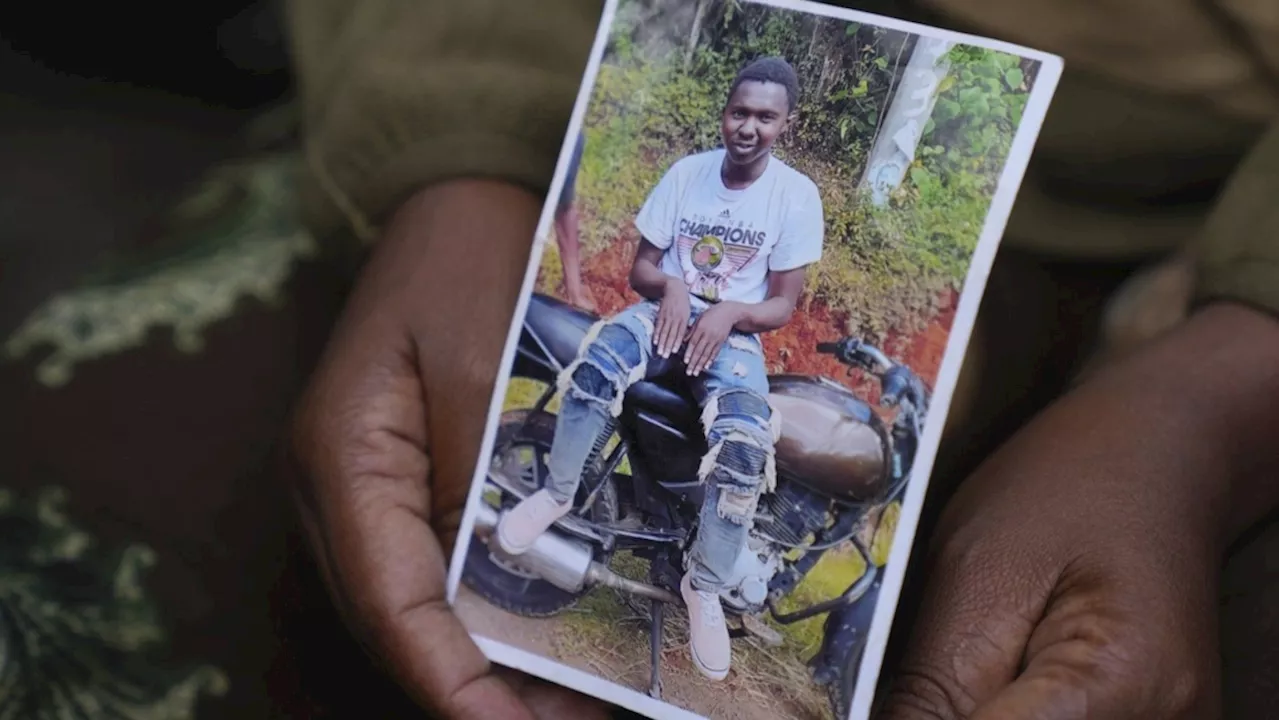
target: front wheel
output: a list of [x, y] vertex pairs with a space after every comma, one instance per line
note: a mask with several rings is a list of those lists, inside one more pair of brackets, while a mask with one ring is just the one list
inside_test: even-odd
[[836, 671], [826, 689], [831, 710], [835, 718], [842, 720], [849, 717], [863, 657], [877, 602], [882, 579], [877, 578], [867, 592], [850, 607], [831, 613], [824, 626], [824, 651], [828, 664]]
[[827, 687], [828, 699], [833, 717], [839, 720], [850, 717], [854, 692], [864, 650], [867, 638], [863, 635], [850, 650], [848, 654], [840, 661], [839, 672], [833, 683]]
[[[466, 586], [495, 606], [512, 613], [528, 617], [545, 617], [554, 615], [572, 606], [587, 590], [571, 593], [494, 556], [485, 543], [474, 538], [468, 548], [462, 579]], [[502, 466], [508, 478], [520, 484], [530, 494], [543, 486], [548, 473], [548, 461], [555, 432], [555, 415], [540, 411], [517, 410], [504, 413], [500, 420], [492, 463]], [[585, 519], [595, 523], [613, 524], [618, 516], [616, 489], [611, 478], [606, 478]], [[500, 512], [515, 505], [518, 499], [488, 483], [481, 500]], [[582, 482], [575, 498], [575, 513], [587, 499], [589, 482]], [[603, 471], [603, 463], [598, 459], [584, 474], [584, 478], [597, 479]], [[603, 550], [598, 550], [596, 561], [608, 562]]]

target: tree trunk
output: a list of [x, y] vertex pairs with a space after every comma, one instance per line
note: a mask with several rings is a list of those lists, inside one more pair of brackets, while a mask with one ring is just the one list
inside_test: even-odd
[[688, 70], [692, 60], [694, 51], [700, 36], [702, 27], [710, 0], [698, 0], [685, 49], [683, 65], [685, 70]]

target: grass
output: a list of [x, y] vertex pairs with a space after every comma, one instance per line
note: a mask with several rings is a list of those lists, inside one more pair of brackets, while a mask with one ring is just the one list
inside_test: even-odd
[[[606, 677], [642, 690], [648, 686], [648, 620], [647, 601], [629, 598], [607, 588], [595, 588], [564, 616], [554, 645], [559, 658]], [[734, 702], [740, 702], [744, 694], [779, 717], [829, 717], [825, 696], [811, 681], [806, 664], [821, 646], [825, 614], [786, 626], [767, 620], [783, 636], [782, 646], [770, 649], [753, 640], [735, 642], [734, 673], [722, 691], [734, 693]], [[792, 593], [780, 601], [778, 610], [789, 613], [839, 595], [866, 572], [866, 561], [851, 545], [829, 550]], [[662, 657], [664, 677], [688, 676], [688, 682], [702, 688], [703, 683], [687, 660], [688, 627], [684, 614], [668, 612]], [[872, 518], [862, 539], [869, 544], [872, 563], [881, 567], [887, 560], [901, 507], [896, 503], [885, 508], [878, 519]], [[504, 411], [531, 407], [547, 388], [547, 384], [523, 378], [513, 378], [505, 394]], [[640, 579], [647, 577], [647, 562], [624, 552], [614, 556], [611, 569], [629, 578]], [[559, 405], [558, 395], [547, 406], [554, 413]]]
[[[733, 672], [727, 680], [715, 685], [705, 682], [688, 659], [688, 624], [686, 615], [676, 608], [666, 612], [661, 656], [663, 684], [669, 698], [687, 701], [695, 694], [701, 703], [713, 706], [756, 707], [761, 712], [749, 717], [828, 718], [827, 702], [821, 689], [813, 684], [804, 661], [808, 659], [795, 651], [801, 644], [788, 639], [781, 648], [767, 648], [753, 639], [735, 641]], [[571, 611], [562, 617], [554, 652], [561, 659], [642, 691], [647, 689], [649, 674], [648, 601], [623, 595], [606, 587], [590, 591]], [[647, 577], [647, 562], [624, 552], [617, 554], [610, 565], [615, 572], [633, 578]]]
[[[508, 386], [504, 399], [503, 412], [528, 408], [533, 406], [547, 388], [547, 384], [526, 378], [512, 377]], [[558, 393], [547, 406], [548, 411], [554, 413], [558, 410], [560, 399]]]

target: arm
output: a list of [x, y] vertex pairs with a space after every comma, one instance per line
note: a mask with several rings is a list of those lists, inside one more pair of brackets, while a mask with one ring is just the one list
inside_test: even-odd
[[782, 236], [769, 256], [768, 289], [765, 301], [754, 304], [744, 304], [737, 308], [733, 328], [741, 332], [752, 333], [772, 331], [784, 326], [789, 322], [804, 289], [807, 268], [821, 259], [824, 224], [821, 200], [817, 187], [809, 182], [803, 194], [791, 203]]
[[653, 334], [653, 341], [658, 355], [665, 358], [676, 352], [684, 341], [691, 310], [688, 288], [680, 277], [670, 276], [661, 270], [660, 265], [664, 251], [642, 236], [629, 278], [632, 288], [643, 297], [659, 303]]
[[629, 285], [639, 294], [648, 300], [660, 301], [670, 292], [682, 292], [687, 294], [688, 290], [681, 278], [669, 275], [662, 271], [660, 267], [664, 251], [642, 237], [639, 243], [629, 276]]
[[782, 327], [790, 320], [804, 286], [805, 265], [791, 269], [770, 272], [767, 299], [758, 303], [722, 302], [715, 305], [702, 314], [690, 330], [685, 356], [686, 369], [690, 375], [697, 375], [706, 370], [718, 356], [721, 348], [733, 330], [747, 333], [764, 332]]
[[[1277, 345], [1280, 341], [1276, 319], [1234, 302], [1214, 303], [1201, 311], [1190, 321], [1184, 334], [1192, 348], [1214, 353], [1204, 364], [1222, 363], [1220, 369], [1205, 368], [1211, 372], [1227, 376], [1212, 397], [1207, 397], [1202, 429], [1209, 438], [1217, 441], [1226, 501], [1220, 508], [1216, 524], [1219, 530], [1218, 541], [1223, 548], [1277, 506], [1276, 462], [1277, 408]], [[1211, 497], [1215, 490], [1211, 477], [1198, 479], [1205, 496]], [[1200, 333], [1204, 334], [1204, 344], [1221, 343], [1215, 352], [1201, 346]]]
[[1273, 127], [1227, 185], [1197, 242], [1196, 311], [1190, 318], [1104, 363], [1019, 432], [959, 488], [933, 535], [927, 588], [885, 715], [894, 720], [981, 717], [995, 718], [1100, 716], [1158, 718], [1212, 716], [1216, 703], [1217, 658], [1202, 649], [1216, 645], [1217, 577], [1225, 545], [1276, 508], [1277, 359], [1276, 288], [1276, 133]]
[[734, 303], [741, 306], [735, 310], [739, 316], [733, 326], [736, 330], [746, 333], [768, 332], [783, 327], [790, 321], [804, 288], [806, 271], [804, 267], [778, 272], [771, 272], [769, 276], [769, 285], [767, 298], [763, 302], [752, 304]]
[[[1238, 166], [1194, 244], [1194, 255], [1198, 259], [1193, 307], [1198, 311], [1174, 337], [1189, 337], [1189, 352], [1212, 353], [1198, 368], [1214, 382], [1226, 383], [1204, 402], [1214, 404], [1204, 410], [1212, 428], [1227, 433], [1220, 436], [1231, 490], [1222, 525], [1227, 542], [1261, 515], [1277, 507], [1276, 463], [1277, 227], [1278, 216], [1275, 199], [1279, 191], [1276, 165], [1278, 130], [1274, 121]], [[1190, 340], [1196, 331], [1207, 334], [1203, 341]], [[1216, 411], [1222, 418], [1221, 424], [1211, 419]], [[1261, 463], [1250, 467], [1249, 459]]]
[[600, 5], [572, 0], [542, 0], [536, 4], [496, 0], [467, 3], [413, 0], [287, 0], [291, 53], [298, 81], [304, 136], [305, 171], [302, 180], [301, 211], [309, 229], [323, 239], [352, 232], [369, 241], [377, 240], [388, 217], [417, 190], [439, 182], [468, 177], [501, 180], [543, 195], [551, 179], [599, 17]]
[[[352, 234], [377, 243], [315, 372], [294, 421], [295, 491], [307, 539], [332, 598], [359, 640], [432, 718], [607, 718], [606, 708], [564, 705], [580, 697], [492, 668], [446, 600], [446, 561], [457, 534], [479, 449], [487, 406], [525, 271], [532, 238], [598, 20], [599, 5], [572, 0], [451, 2], [416, 0], [288, 0], [291, 44], [298, 81], [304, 136], [301, 210], [309, 230], [321, 240]], [[455, 302], [477, 286], [484, 289], [472, 302]], [[450, 312], [424, 312], [424, 308], [446, 306]]]
[[1276, 506], [1277, 326], [1274, 319], [1236, 303], [1214, 303], [1160, 339], [1097, 372], [1021, 430], [960, 487], [938, 524], [925, 569], [929, 582], [885, 716], [894, 720], [988, 718], [1084, 718], [1084, 707], [1105, 717], [1212, 717], [1217, 659], [1202, 648], [1215, 646], [1216, 579], [1225, 543]]

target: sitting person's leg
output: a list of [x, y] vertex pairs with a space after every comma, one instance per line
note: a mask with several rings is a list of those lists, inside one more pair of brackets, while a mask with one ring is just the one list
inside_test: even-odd
[[719, 680], [728, 673], [731, 647], [718, 594], [730, 576], [750, 530], [760, 495], [773, 483], [775, 434], [773, 414], [768, 402], [768, 380], [762, 352], [757, 340], [735, 333], [700, 379], [699, 397], [703, 407], [702, 417], [709, 448], [699, 472], [705, 492], [697, 534], [689, 559], [689, 570], [682, 584], [682, 593], [689, 607], [692, 654], [696, 665], [706, 676]]
[[652, 335], [657, 308], [654, 303], [644, 302], [633, 306], [593, 328], [578, 357], [562, 374], [560, 380], [561, 400], [545, 486], [527, 498], [505, 515], [497, 529], [499, 544], [509, 553], [517, 554], [528, 549], [536, 538], [570, 510], [583, 472], [593, 455], [600, 452], [613, 434], [614, 420], [620, 413], [625, 392], [632, 384], [644, 378], [652, 352]]

